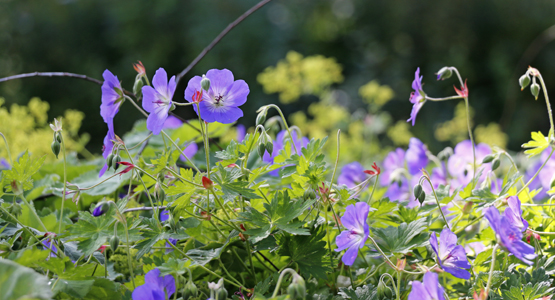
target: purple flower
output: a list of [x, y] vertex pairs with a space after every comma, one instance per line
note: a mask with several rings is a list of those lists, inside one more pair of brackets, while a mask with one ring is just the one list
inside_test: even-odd
[[440, 242], [439, 247], [436, 233], [432, 233], [429, 240], [431, 247], [436, 254], [439, 265], [447, 272], [458, 278], [469, 280], [470, 278], [470, 273], [464, 269], [469, 269], [471, 266], [468, 261], [465, 250], [461, 245], [457, 245], [457, 236], [447, 228], [444, 228], [440, 234]]
[[409, 142], [409, 147], [405, 155], [405, 159], [407, 163], [408, 170], [411, 175], [415, 175], [420, 173], [422, 169], [426, 167], [428, 163], [428, 158], [426, 154], [427, 147], [420, 140], [416, 138], [411, 138]]
[[110, 123], [118, 112], [123, 99], [123, 90], [117, 76], [114, 76], [109, 70], [105, 70], [103, 74], [104, 81], [101, 88], [102, 92], [101, 103], [100, 110], [101, 108], [101, 115], [103, 118], [105, 123]]
[[97, 205], [93, 211], [92, 215], [95, 217], [98, 217], [102, 215], [106, 212], [104, 209], [104, 204], [99, 204], [101, 205]]
[[[226, 69], [221, 70], [215, 69], [211, 69], [206, 74], [206, 78], [210, 79], [210, 88], [206, 91], [202, 90], [201, 85], [202, 76], [194, 76], [189, 82], [185, 91], [185, 99], [190, 102], [193, 102], [193, 95], [197, 92], [202, 91], [202, 100], [199, 104], [200, 110], [200, 115], [203, 120], [207, 122], [218, 122], [226, 124], [233, 123], [243, 116], [243, 111], [237, 107], [244, 104], [250, 91], [248, 86], [244, 80], [235, 80], [232, 72]], [[195, 112], [199, 113], [197, 109], [197, 105], [193, 105]]]
[[413, 80], [412, 87], [415, 90], [411, 94], [409, 99], [412, 104], [413, 102], [413, 107], [411, 113], [411, 117], [406, 121], [408, 122], [412, 121], [412, 126], [414, 126], [417, 114], [424, 104], [426, 100], [426, 95], [422, 88], [422, 78], [420, 75], [420, 70], [418, 67], [415, 73], [415, 79]]
[[388, 187], [385, 197], [389, 197], [390, 201], [400, 201], [409, 199], [409, 186], [406, 171], [403, 172], [405, 165], [405, 151], [398, 147], [397, 149], [389, 153], [384, 160], [383, 165], [383, 172], [380, 178], [380, 185]]
[[162, 222], [164, 222], [168, 220], [170, 215], [169, 216], [169, 211], [165, 209], [164, 209], [160, 211], [159, 216], [159, 220]]
[[511, 196], [508, 200], [508, 206], [510, 206], [504, 210], [504, 215], [512, 225], [519, 229], [523, 233], [528, 227], [528, 222], [524, 219], [522, 217], [521, 203], [517, 196]]
[[[555, 155], [553, 155], [545, 165], [539, 173], [537, 177], [533, 180], [529, 186], [530, 190], [542, 188], [535, 197], [538, 200], [544, 199], [548, 196], [547, 191], [550, 190], [555, 179]], [[526, 173], [526, 180], [530, 180], [539, 169], [549, 156], [551, 149], [547, 148], [541, 155], [540, 160], [530, 166]]]
[[172, 275], [167, 275], [160, 278], [160, 270], [156, 268], [147, 273], [145, 276], [145, 284], [137, 287], [132, 294], [132, 300], [165, 300], [169, 299], [176, 289], [175, 280]]
[[0, 170], [7, 170], [11, 169], [11, 167], [7, 160], [3, 158], [0, 158]]
[[432, 272], [427, 272], [423, 278], [423, 282], [413, 281], [412, 284], [412, 288], [411, 292], [408, 297], [408, 300], [445, 300], [444, 295], [444, 289], [439, 283], [437, 274]]
[[58, 256], [56, 254], [58, 250], [54, 243], [53, 243], [51, 238], [47, 238], [43, 240], [41, 242], [44, 248], [44, 250], [46, 250], [50, 251], [50, 257], [54, 257]]
[[[167, 249], [166, 249], [166, 253], [169, 253], [173, 251], [173, 247], [167, 242], [166, 243], [166, 248], [169, 248]], [[177, 239], [169, 238], [169, 242], [175, 246], [176, 245], [178, 240]]]
[[364, 167], [358, 162], [352, 162], [352, 163], [345, 165], [342, 169], [337, 181], [339, 185], [345, 185], [349, 188], [353, 188], [358, 184], [366, 179], [366, 175], [364, 172]]
[[509, 219], [504, 214], [502, 217], [496, 207], [490, 207], [485, 209], [485, 215], [496, 234], [497, 239], [499, 244], [516, 257], [525, 263], [531, 265], [532, 261], [536, 256], [534, 247], [527, 244], [522, 241], [523, 236], [521, 231], [511, 223]]
[[181, 156], [180, 154], [180, 159], [183, 161], [187, 161], [186, 157], [190, 159], [196, 154], [198, 150], [198, 146], [197, 144], [193, 142], [186, 146], [187, 147], [183, 150]]
[[[107, 159], [110, 154], [112, 153], [114, 144], [113, 145], [113, 140], [115, 140], [115, 134], [113, 126], [113, 121], [111, 118], [107, 123], [108, 127], [108, 131], [107, 134], [104, 139], [103, 150], [103, 159]], [[107, 170], [108, 166], [106, 162], [104, 166], [99, 173], [99, 177], [102, 177]]]
[[240, 124], [238, 124], [236, 129], [237, 131], [237, 142], [242, 143], [244, 139], [246, 134], [246, 129], [244, 125]]
[[468, 243], [465, 247], [465, 252], [470, 253], [474, 252], [474, 256], [476, 256], [482, 252], [486, 249], [483, 243], [481, 242], [471, 242], [473, 243]]
[[162, 129], [172, 106], [172, 98], [176, 88], [175, 76], [172, 76], [168, 83], [166, 71], [162, 68], [160, 68], [156, 71], [151, 84], [155, 87], [145, 86], [142, 88], [143, 98], [143, 103], [142, 105], [145, 110], [150, 113], [147, 119], [147, 129], [151, 131], [154, 135], [158, 135]]
[[180, 119], [172, 115], [171, 115], [169, 116], [168, 116], [163, 125], [162, 130], [167, 129], [175, 129], [181, 127], [181, 126], [183, 123]]
[[343, 263], [349, 266], [353, 264], [358, 254], [358, 249], [363, 248], [364, 245], [369, 235], [369, 227], [366, 222], [370, 208], [365, 202], [358, 202], [354, 205], [350, 205], [346, 207], [345, 213], [341, 218], [341, 222], [347, 230], [343, 231], [340, 235], [336, 237], [336, 243], [338, 248], [334, 251], [339, 252], [348, 248], [342, 258]]
[[[465, 140], [456, 145], [453, 155], [449, 158], [447, 166], [449, 172], [454, 179], [449, 182], [453, 188], [457, 188], [466, 186], [471, 182], [474, 175], [474, 163], [472, 145], [471, 140]], [[479, 166], [484, 157], [491, 153], [491, 148], [485, 144], [481, 143], [476, 146], [476, 168], [477, 166], [476, 175], [478, 175], [481, 171], [481, 175], [478, 180], [480, 181], [484, 181], [491, 170], [491, 164], [486, 164]]]
[[[274, 158], [278, 156], [280, 151], [285, 148], [286, 141], [286, 137], [288, 134], [286, 130], [281, 130], [278, 134], [273, 144], [273, 150], [271, 155], [265, 150], [263, 157], [263, 162], [270, 164], [274, 164]], [[304, 137], [300, 138], [297, 137], [297, 131], [292, 131], [291, 135], [295, 146], [290, 143], [291, 139], [288, 139], [291, 146], [291, 152], [295, 154], [295, 147], [297, 149], [296, 155], [302, 155], [301, 149], [307, 146], [309, 142], [308, 138]], [[278, 170], [275, 170], [268, 173], [271, 175], [278, 176]]]

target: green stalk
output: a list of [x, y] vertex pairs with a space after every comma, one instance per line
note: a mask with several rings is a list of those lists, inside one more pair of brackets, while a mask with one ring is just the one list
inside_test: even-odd
[[489, 295], [489, 293], [491, 286], [491, 281], [493, 276], [494, 266], [495, 268], [496, 252], [497, 250], [499, 245], [497, 244], [496, 244], [493, 249], [492, 254], [492, 260], [489, 273], [486, 289], [486, 295]]
[[61, 234], [62, 232], [63, 214], [64, 206], [66, 198], [67, 182], [67, 175], [66, 160], [66, 156], [65, 141], [61, 132], [60, 131], [60, 135], [62, 142], [63, 163], [64, 178], [63, 181], [64, 181], [63, 188], [62, 202], [61, 204], [59, 226], [58, 234]]
[[3, 133], [0, 132], [0, 135], [3, 139], [5, 143], [7, 151], [8, 157], [10, 161], [10, 167], [14, 166], [13, 165], [13, 162], [11, 157], [10, 148], [9, 150], [9, 145], [6, 138]]

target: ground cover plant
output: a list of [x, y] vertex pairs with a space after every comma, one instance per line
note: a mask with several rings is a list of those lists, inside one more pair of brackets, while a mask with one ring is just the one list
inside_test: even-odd
[[[456, 67], [447, 66], [439, 70], [418, 70], [411, 75], [413, 92], [408, 99], [414, 105], [407, 122], [393, 124], [380, 108], [392, 97], [393, 90], [373, 80], [359, 88], [360, 95], [368, 104], [368, 109], [353, 115], [335, 101], [329, 86], [342, 80], [341, 67], [333, 59], [290, 52], [285, 59], [259, 73], [258, 80], [268, 93], [279, 93], [284, 104], [296, 101], [302, 93], [314, 95], [320, 100], [309, 107], [310, 118], [300, 111], [286, 118], [276, 103], [259, 107], [256, 122], [247, 128], [234, 124], [244, 115], [241, 106], [249, 100], [249, 85], [224, 66], [198, 74], [187, 73], [198, 60], [177, 75], [168, 74], [163, 67], [146, 68], [141, 62], [134, 64], [135, 82], [122, 82], [107, 67], [100, 80], [69, 73], [24, 74], [0, 80], [4, 81], [32, 76], [59, 76], [83, 78], [100, 84], [99, 112], [105, 122], [101, 128], [106, 134], [101, 158], [93, 156], [84, 147], [88, 137], [77, 133], [84, 116], [73, 110], [47, 124], [48, 104], [34, 98], [27, 107], [0, 108], [4, 129], [0, 188], [0, 292], [2, 299], [386, 299], [426, 300], [431, 299], [551, 299], [554, 289], [555, 259], [553, 255], [555, 172], [555, 127], [546, 85], [538, 68], [527, 68], [517, 84], [534, 98], [545, 102], [551, 127], [549, 133], [531, 132], [532, 140], [523, 144], [524, 153], [510, 153], [502, 148], [504, 137], [494, 127], [473, 129], [470, 88]], [[407, 127], [418, 122], [418, 113], [441, 101], [461, 101], [463, 133], [443, 128], [439, 136], [459, 136], [454, 147], [433, 154], [422, 141], [408, 133]], [[145, 116], [127, 133], [114, 128], [114, 118], [124, 118], [127, 110], [138, 110]], [[455, 84], [452, 96], [431, 97], [423, 84]], [[171, 111], [177, 106], [189, 107], [199, 118], [183, 121]], [[223, 35], [267, 1], [263, 1], [223, 31]], [[176, 86], [182, 80], [189, 82], [183, 94], [176, 95]], [[222, 38], [222, 34], [199, 56], [199, 60]], [[390, 149], [388, 142], [401, 147]]]

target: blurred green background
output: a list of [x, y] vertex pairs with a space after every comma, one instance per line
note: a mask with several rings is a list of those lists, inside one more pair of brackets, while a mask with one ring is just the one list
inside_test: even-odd
[[[348, 107], [351, 112], [365, 105], [358, 94], [359, 87], [374, 79], [392, 88], [396, 96], [383, 107], [396, 120], [407, 120], [412, 106], [408, 101], [415, 69], [421, 67], [426, 92], [433, 97], [453, 95], [454, 80], [435, 82], [435, 72], [445, 65], [456, 66], [468, 81], [471, 105], [475, 110], [474, 125], [498, 122], [510, 137], [508, 148], [518, 150], [523, 142], [528, 141], [532, 130], [546, 133], [549, 125], [543, 97], [535, 102], [528, 90], [521, 93], [517, 81], [529, 65], [537, 67], [542, 73], [551, 92], [555, 91], [555, 45], [551, 42], [554, 36], [555, 1], [497, 0], [435, 1], [396, 0], [392, 1], [332, 0], [274, 0], [255, 13], [228, 34], [179, 84], [174, 100], [183, 102], [183, 92], [189, 79], [212, 68], [228, 68], [239, 78], [246, 80], [251, 90], [248, 103], [242, 107], [245, 114], [240, 123], [253, 126], [256, 108], [269, 103], [278, 103], [278, 94], [264, 94], [262, 87], [257, 81], [257, 75], [293, 50], [305, 56], [318, 55], [335, 58], [343, 68], [344, 82], [334, 86], [337, 103]], [[257, 2], [252, 0], [154, 1], [81, 1], [77, 0], [41, 1], [5, 1], [0, 1], [0, 77], [36, 71], [63, 71], [83, 74], [100, 79], [105, 68], [118, 76], [126, 89], [131, 90], [135, 74], [132, 64], [139, 60], [143, 62], [150, 77], [158, 67], [164, 67], [170, 75], [182, 71], [222, 29]], [[50, 103], [50, 120], [69, 108], [84, 112], [86, 116], [80, 131], [92, 134], [87, 148], [94, 153], [99, 153], [106, 130], [99, 113], [101, 94], [100, 86], [79, 79], [39, 77], [0, 83], [0, 97], [4, 97], [7, 106], [14, 103], [26, 104], [34, 95]], [[437, 151], [449, 143], [435, 141], [433, 133], [438, 123], [452, 119], [456, 102], [426, 103], [411, 132]], [[116, 133], [123, 134], [142, 116], [129, 104], [125, 104], [115, 121]], [[303, 95], [299, 101], [283, 106], [288, 114], [305, 108], [318, 97]], [[180, 107], [175, 112], [186, 119], [194, 117], [191, 107]]]

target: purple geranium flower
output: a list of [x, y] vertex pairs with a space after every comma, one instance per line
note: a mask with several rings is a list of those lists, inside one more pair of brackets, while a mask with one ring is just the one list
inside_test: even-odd
[[197, 144], [193, 142], [186, 146], [187, 147], [183, 150], [181, 156], [180, 154], [180, 159], [183, 161], [187, 161], [186, 157], [190, 159], [196, 154], [198, 150], [198, 146]]
[[406, 152], [405, 157], [407, 165], [408, 170], [411, 175], [415, 175], [421, 172], [421, 170], [427, 166], [428, 162], [428, 158], [426, 154], [427, 148], [419, 139], [415, 138], [411, 138], [409, 142], [409, 146]]
[[[166, 253], [168, 253], [173, 252], [173, 248], [167, 241], [166, 244], [166, 248], [169, 248], [167, 249], [166, 249]], [[173, 238], [168, 238], [169, 242], [175, 246], [176, 245], [178, 240]]]
[[3, 158], [0, 158], [0, 170], [7, 170], [11, 169], [11, 167], [7, 160]]
[[486, 248], [482, 242], [470, 242], [472, 243], [468, 243], [465, 247], [465, 252], [470, 253], [474, 252], [474, 256], [476, 256], [482, 252], [485, 251]]
[[[185, 91], [185, 99], [190, 102], [194, 102], [193, 96], [197, 92], [202, 91], [202, 100], [199, 104], [200, 110], [200, 115], [203, 120], [207, 122], [218, 122], [226, 124], [233, 123], [243, 116], [243, 111], [237, 107], [244, 104], [250, 91], [247, 83], [243, 80], [235, 80], [232, 72], [226, 69], [221, 70], [215, 69], [211, 69], [206, 74], [206, 78], [210, 79], [210, 88], [206, 91], [202, 90], [201, 84], [202, 76], [194, 76], [189, 82]], [[193, 105], [195, 112], [199, 113], [197, 109], [197, 105]]]
[[172, 115], [168, 116], [163, 125], [162, 130], [167, 129], [175, 129], [181, 127], [183, 123], [180, 119]]
[[504, 215], [500, 215], [498, 210], [494, 207], [485, 208], [485, 215], [496, 234], [497, 239], [499, 244], [519, 259], [525, 263], [531, 265], [532, 261], [536, 256], [534, 247], [531, 246], [522, 241], [523, 236], [521, 231]]
[[424, 275], [423, 282], [413, 281], [412, 284], [412, 288], [411, 292], [408, 297], [408, 300], [445, 300], [444, 295], [444, 289], [439, 283], [437, 274], [432, 272], [428, 272]]
[[504, 215], [509, 221], [513, 225], [517, 228], [522, 232], [526, 231], [528, 227], [528, 222], [524, 219], [522, 217], [521, 203], [517, 196], [511, 196], [508, 200], [508, 206], [510, 206], [504, 210]]
[[104, 204], [99, 204], [101, 205], [97, 205], [93, 211], [92, 215], [95, 217], [98, 217], [102, 215], [106, 212], [104, 209]]
[[[104, 139], [103, 150], [103, 159], [107, 159], [110, 154], [112, 153], [114, 144], [113, 145], [113, 140], [115, 140], [115, 134], [113, 125], [113, 121], [111, 118], [107, 123], [108, 127], [108, 131], [107, 134]], [[107, 170], [108, 166], [106, 162], [104, 166], [99, 173], [99, 177], [102, 177]]]
[[457, 245], [457, 236], [449, 229], [445, 227], [440, 234], [440, 242], [439, 247], [436, 233], [432, 233], [429, 240], [431, 247], [436, 254], [439, 265], [447, 272], [458, 278], [469, 280], [470, 278], [470, 273], [464, 269], [469, 269], [471, 266], [468, 261], [465, 250], [461, 245]]
[[[263, 157], [263, 162], [270, 164], [274, 164], [274, 158], [278, 156], [280, 151], [285, 148], [286, 141], [286, 137], [288, 134], [286, 130], [282, 130], [277, 134], [276, 139], [273, 144], [273, 150], [271, 155], [265, 150]], [[304, 137], [300, 138], [297, 137], [297, 132], [292, 130], [292, 139], [288, 141], [291, 146], [291, 153], [295, 153], [295, 147], [297, 156], [298, 155], [302, 155], [301, 149], [307, 146], [309, 142], [308, 138]], [[278, 170], [275, 170], [268, 173], [271, 175], [278, 176]], [[294, 146], [289, 142], [293, 140], [295, 146]]]
[[123, 99], [123, 90], [117, 76], [113, 75], [109, 70], [105, 70], [103, 74], [104, 81], [101, 88], [102, 92], [101, 103], [100, 110], [101, 108], [101, 115], [103, 118], [105, 123], [110, 123], [118, 112]]
[[172, 98], [176, 88], [176, 83], [175, 76], [172, 76], [168, 82], [166, 71], [162, 68], [159, 68], [156, 72], [153, 78], [152, 83], [154, 87], [146, 86], [142, 87], [143, 103], [142, 105], [145, 110], [150, 113], [147, 119], [147, 129], [152, 131], [153, 134], [158, 135], [162, 129], [172, 106]]
[[41, 242], [44, 248], [44, 250], [46, 250], [50, 251], [50, 257], [54, 257], [58, 256], [56, 254], [58, 250], [54, 243], [53, 243], [51, 238], [47, 238], [43, 240]]
[[[537, 201], [538, 200], [544, 199], [548, 196], [547, 191], [551, 190], [552, 184], [555, 180], [555, 155], [553, 155], [547, 162], [538, 175], [530, 184], [529, 187], [531, 190], [538, 189], [542, 188], [535, 197]], [[530, 180], [540, 168], [547, 159], [552, 150], [549, 148], [542, 152], [541, 157], [538, 161], [532, 164], [526, 173], [526, 181]]]
[[[453, 188], [457, 188], [466, 186], [471, 182], [474, 175], [474, 163], [472, 145], [471, 140], [465, 140], [456, 145], [453, 155], [449, 158], [447, 166], [449, 172], [454, 179], [449, 182]], [[476, 146], [476, 168], [477, 166], [476, 175], [478, 175], [481, 171], [481, 175], [478, 180], [480, 181], [484, 181], [491, 170], [491, 164], [486, 164], [480, 165], [484, 157], [492, 152], [490, 146], [481, 143]]]
[[358, 162], [352, 162], [352, 163], [345, 165], [342, 169], [337, 181], [339, 185], [345, 185], [349, 188], [353, 188], [358, 184], [366, 179], [366, 175], [364, 172], [364, 167]]
[[169, 218], [169, 211], [165, 209], [164, 209], [160, 211], [159, 216], [160, 221], [163, 222], [167, 221]]
[[171, 295], [175, 292], [176, 288], [175, 284], [175, 280], [172, 275], [168, 275], [161, 277], [159, 269], [155, 268], [147, 273], [145, 276], [145, 284], [137, 287], [132, 294], [132, 300], [165, 300], [169, 299]]
[[370, 209], [369, 205], [364, 202], [358, 202], [354, 205], [350, 205], [346, 207], [345, 213], [341, 218], [341, 222], [347, 230], [343, 231], [340, 235], [336, 237], [336, 243], [338, 248], [334, 251], [339, 252], [348, 248], [342, 258], [343, 263], [349, 266], [353, 264], [358, 254], [358, 249], [363, 247], [369, 235], [369, 227], [366, 221]]
[[424, 104], [426, 100], [426, 95], [422, 88], [422, 78], [420, 75], [420, 70], [418, 67], [415, 73], [415, 78], [412, 83], [412, 88], [415, 90], [411, 94], [409, 99], [412, 104], [413, 102], [413, 107], [411, 113], [411, 117], [406, 121], [408, 122], [412, 121], [412, 126], [414, 126], [417, 114]]

